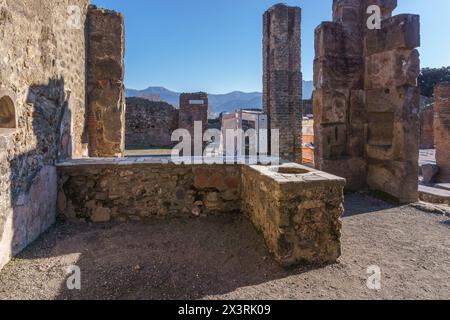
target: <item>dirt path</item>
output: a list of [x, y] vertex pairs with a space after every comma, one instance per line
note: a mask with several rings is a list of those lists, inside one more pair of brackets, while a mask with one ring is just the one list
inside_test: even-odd
[[[415, 299], [450, 298], [450, 218], [422, 212], [409, 206], [394, 207], [375, 199], [359, 195], [349, 195], [346, 201], [347, 212], [344, 218], [343, 239], [343, 255], [339, 264], [317, 269], [298, 268], [291, 270], [284, 270], [274, 263], [268, 255], [262, 239], [247, 220], [238, 216], [209, 218], [187, 221], [157, 221], [150, 225], [130, 224], [87, 225], [59, 224], [54, 227], [0, 273], [0, 299], [216, 299], [220, 298], [241, 299], [336, 299], [362, 298], [377, 299], [408, 298]], [[82, 291], [67, 291], [65, 269], [71, 265], [80, 266], [82, 274]], [[367, 267], [377, 264], [382, 270], [382, 290], [372, 291], [366, 287]]]

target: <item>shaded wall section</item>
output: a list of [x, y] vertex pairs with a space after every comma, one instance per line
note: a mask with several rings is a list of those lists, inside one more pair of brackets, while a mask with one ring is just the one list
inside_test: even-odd
[[87, 0], [40, 1], [30, 0], [18, 1], [9, 0], [0, 2], [0, 98], [5, 97], [3, 102], [12, 103], [15, 115], [15, 127], [5, 128], [0, 125], [0, 268], [35, 239], [51, 225], [55, 219], [56, 191], [56, 162], [71, 157], [79, 157], [86, 153], [87, 144], [84, 138], [85, 120], [85, 35], [84, 24], [88, 4]]

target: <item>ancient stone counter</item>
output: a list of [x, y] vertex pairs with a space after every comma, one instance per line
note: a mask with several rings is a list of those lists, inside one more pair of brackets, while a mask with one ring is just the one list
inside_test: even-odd
[[137, 158], [135, 159], [107, 159], [70, 161], [59, 165], [59, 178], [58, 211], [63, 217], [98, 222], [104, 222], [112, 220], [125, 221], [140, 221], [155, 218], [191, 218], [214, 214], [246, 214], [265, 238], [268, 248], [278, 262], [285, 266], [303, 263], [318, 264], [335, 262], [340, 255], [340, 235], [341, 225], [340, 218], [343, 212], [343, 188], [346, 180], [296, 164], [285, 164], [273, 167], [237, 165], [176, 165], [170, 162], [168, 158]]
[[435, 131], [436, 159], [439, 170], [438, 180], [441, 182], [450, 182], [450, 83], [443, 83], [436, 86], [434, 91], [435, 99], [435, 123], [434, 125]]

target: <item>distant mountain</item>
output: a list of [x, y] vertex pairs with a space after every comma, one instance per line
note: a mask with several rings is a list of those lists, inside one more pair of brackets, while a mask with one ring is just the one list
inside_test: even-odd
[[[209, 94], [209, 102], [211, 111], [217, 115], [223, 112], [232, 112], [238, 109], [244, 108], [255, 109], [262, 109], [262, 93], [256, 92], [247, 93], [238, 91], [234, 91], [226, 94]], [[179, 106], [179, 99], [180, 93], [171, 91], [162, 87], [150, 87], [143, 90], [126, 89], [126, 97], [154, 97], [159, 96], [161, 100], [177, 107]], [[312, 94], [313, 88], [312, 81], [304, 81], [303, 84], [304, 99], [310, 99]]]

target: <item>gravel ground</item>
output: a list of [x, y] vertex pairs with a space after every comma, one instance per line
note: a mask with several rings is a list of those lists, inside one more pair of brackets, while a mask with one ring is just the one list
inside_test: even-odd
[[[57, 224], [0, 272], [0, 299], [398, 299], [450, 299], [450, 218], [421, 211], [410, 206], [396, 207], [370, 197], [361, 195], [348, 195], [346, 199], [346, 214], [343, 220], [343, 254], [338, 264], [315, 268], [298, 268], [286, 270], [274, 263], [268, 254], [262, 239], [247, 220], [239, 216], [223, 216], [184, 221], [156, 221], [150, 224], [111, 224], [99, 225], [77, 224]], [[70, 291], [66, 289], [66, 268], [71, 265], [80, 266], [82, 274], [82, 287], [80, 291]], [[382, 288], [378, 291], [369, 290], [366, 285], [367, 267], [378, 264], [382, 271]]]

